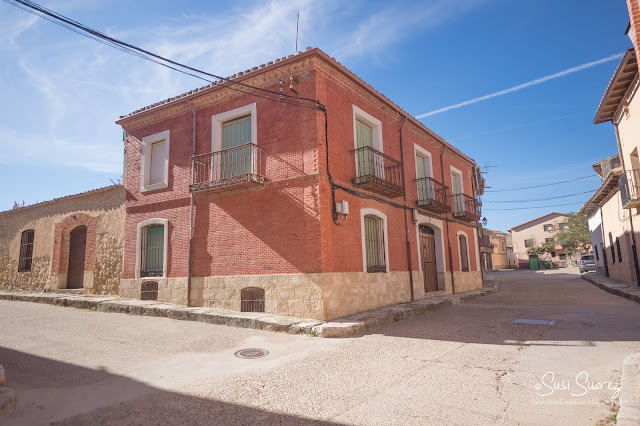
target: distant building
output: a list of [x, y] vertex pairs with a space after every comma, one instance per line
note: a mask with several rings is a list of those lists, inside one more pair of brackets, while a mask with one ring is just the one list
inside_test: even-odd
[[[508, 230], [511, 234], [512, 238], [513, 250], [517, 263], [517, 268], [529, 268], [530, 255], [528, 253], [528, 249], [542, 246], [544, 244], [553, 241], [556, 227], [562, 227], [563, 222], [566, 222], [567, 214], [553, 212], [513, 227]], [[555, 262], [563, 262], [568, 259], [565, 252], [561, 245], [555, 245], [555, 250], [550, 253], [548, 260]]]

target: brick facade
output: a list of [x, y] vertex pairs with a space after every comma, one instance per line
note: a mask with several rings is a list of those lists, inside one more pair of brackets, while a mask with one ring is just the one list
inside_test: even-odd
[[[302, 98], [317, 99], [327, 107], [329, 167], [334, 183], [347, 189], [334, 188], [336, 201], [347, 200], [350, 214], [340, 227], [332, 219], [332, 187], [327, 171], [324, 112], [314, 103], [252, 91], [260, 96], [232, 91], [218, 84], [135, 113], [118, 120], [126, 132], [126, 215], [122, 295], [137, 297], [142, 279], [136, 277], [136, 258], [139, 254], [138, 224], [149, 219], [168, 219], [167, 275], [159, 278], [159, 299], [197, 306], [211, 306], [240, 310], [240, 289], [250, 286], [265, 288], [265, 312], [328, 319], [392, 303], [410, 300], [405, 217], [408, 218], [414, 297], [424, 297], [418, 242], [418, 225], [429, 222], [436, 230], [439, 287], [444, 291], [466, 291], [482, 286], [476, 222], [420, 209], [417, 222], [412, 221], [418, 197], [414, 149], [417, 145], [431, 154], [432, 176], [451, 188], [451, 168], [461, 171], [464, 193], [474, 198], [479, 195], [475, 163], [413, 119], [404, 112], [321, 51], [314, 49], [254, 70], [236, 79], [279, 93], [297, 94]], [[196, 155], [212, 152], [212, 116], [255, 103], [258, 146], [263, 149], [266, 184], [253, 188], [233, 189], [227, 192], [205, 191], [190, 193], [193, 122], [191, 107], [196, 111]], [[390, 198], [354, 186], [354, 105], [381, 123], [384, 154], [405, 164], [407, 210], [402, 196]], [[168, 188], [141, 193], [140, 184], [142, 139], [149, 135], [170, 131]], [[369, 273], [363, 270], [361, 209], [373, 209], [387, 217], [388, 273]], [[460, 232], [467, 236], [469, 272], [461, 272], [458, 238]], [[188, 294], [190, 222], [192, 213], [194, 221], [192, 285]], [[404, 148], [402, 157], [400, 143], [401, 126]]]

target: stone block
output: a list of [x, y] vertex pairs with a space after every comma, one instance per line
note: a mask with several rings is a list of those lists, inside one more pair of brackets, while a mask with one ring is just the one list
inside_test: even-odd
[[15, 399], [14, 392], [11, 388], [5, 387], [0, 387], [0, 414], [5, 413], [12, 409], [15, 404]]

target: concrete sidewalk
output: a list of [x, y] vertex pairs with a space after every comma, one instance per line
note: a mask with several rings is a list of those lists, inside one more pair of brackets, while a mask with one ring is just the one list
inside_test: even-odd
[[621, 296], [634, 301], [640, 303], [640, 287], [635, 284], [609, 278], [594, 274], [585, 274], [581, 277], [587, 281], [606, 291], [615, 295]]
[[294, 334], [304, 334], [321, 337], [342, 337], [361, 333], [386, 324], [403, 320], [445, 307], [452, 306], [477, 297], [496, 292], [498, 288], [494, 277], [488, 277], [483, 288], [471, 292], [459, 294], [444, 294], [417, 301], [392, 305], [327, 322], [311, 319], [304, 319], [264, 313], [250, 313], [211, 308], [193, 307], [118, 297], [77, 294], [10, 292], [4, 291], [0, 292], [0, 300], [13, 300], [48, 304], [107, 312], [124, 313], [132, 315], [154, 316], [180, 320], [193, 321], [237, 327], [283, 332]]

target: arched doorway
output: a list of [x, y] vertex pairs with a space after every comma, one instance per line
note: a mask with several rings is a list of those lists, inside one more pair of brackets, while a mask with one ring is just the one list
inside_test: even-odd
[[424, 277], [424, 289], [425, 293], [434, 291], [438, 291], [436, 255], [435, 242], [435, 233], [433, 229], [426, 225], [420, 225], [419, 228], [420, 243], [422, 266]]
[[85, 264], [86, 241], [87, 233], [87, 226], [81, 225], [75, 228], [70, 232], [69, 255], [69, 260], [67, 276], [67, 288], [74, 289], [83, 288], [83, 283]]

